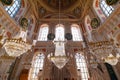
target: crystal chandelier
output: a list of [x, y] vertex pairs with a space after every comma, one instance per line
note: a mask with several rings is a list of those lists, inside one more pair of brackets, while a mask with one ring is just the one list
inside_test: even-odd
[[[17, 37], [19, 38], [6, 39], [5, 44], [2, 46], [4, 47], [6, 51], [9, 56], [17, 57], [28, 51], [30, 48], [31, 50], [31, 45], [25, 41], [24, 41], [22, 36]], [[23, 34], [22, 30], [20, 36], [22, 34], [23, 36], [24, 32]], [[25, 37], [26, 37], [26, 36], [25, 35]]]
[[[96, 56], [99, 60], [103, 60], [100, 62], [105, 62], [110, 64], [111, 65], [116, 65], [118, 62], [120, 56], [118, 52], [116, 52], [116, 47], [115, 49], [114, 41], [112, 40], [108, 41], [104, 41], [96, 42], [92, 43], [94, 42], [90, 43], [89, 44], [90, 50], [92, 54]], [[113, 51], [116, 56], [113, 56], [113, 53], [112, 55]]]
[[[54, 63], [57, 68], [62, 69], [68, 61], [70, 59], [66, 56], [65, 49], [65, 43], [67, 42], [59, 39], [56, 41], [54, 39], [53, 43], [55, 44], [55, 53], [52, 53], [48, 55], [48, 58]], [[59, 27], [60, 25], [60, 6], [61, 8], [60, 3], [61, 3], [60, 0], [59, 1]]]
[[[85, 37], [86, 36], [83, 36], [85, 45], [85, 53], [86, 51], [90, 54], [89, 55], [95, 56], [93, 57], [97, 57], [95, 59], [90, 57], [90, 62], [89, 60], [90, 65], [94, 68], [96, 68], [98, 63], [102, 62], [103, 64], [105, 62], [110, 64], [111, 65], [116, 65], [118, 63], [120, 56], [120, 48], [118, 43], [117, 46], [114, 42], [114, 40], [112, 39], [108, 41], [104, 41], [94, 42], [88, 42]], [[117, 56], [113, 56], [113, 54], [115, 55]]]
[[57, 67], [60, 69], [62, 69], [68, 61], [69, 59], [66, 55], [65, 50], [65, 46], [64, 48], [65, 41], [54, 41], [55, 47], [55, 53], [52, 53], [48, 55], [48, 59], [52, 61], [55, 65]]
[[109, 54], [109, 56], [104, 59], [105, 61], [106, 62], [112, 65], [116, 65], [118, 62], [119, 55], [118, 58], [116, 55], [116, 57], [111, 54]]

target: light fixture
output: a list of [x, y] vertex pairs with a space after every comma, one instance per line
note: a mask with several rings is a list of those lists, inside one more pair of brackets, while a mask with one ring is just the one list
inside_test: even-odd
[[105, 61], [106, 62], [110, 64], [111, 65], [116, 65], [118, 62], [118, 57], [116, 55], [116, 57], [111, 54], [109, 54], [109, 56], [104, 59]]
[[[31, 45], [25, 41], [24, 41], [22, 36], [17, 37], [19, 38], [6, 39], [5, 44], [3, 46], [5, 49], [8, 55], [13, 57], [17, 57], [28, 51], [30, 48], [31, 50]], [[23, 34], [22, 30], [20, 35], [24, 35]]]
[[[58, 69], [62, 69], [68, 61], [70, 59], [67, 57], [71, 57], [66, 55], [68, 54], [65, 53], [65, 43], [67, 42], [61, 39], [56, 40], [55, 38], [53, 42], [55, 46], [55, 52], [48, 55], [48, 59], [52, 61]], [[59, 1], [59, 21], [58, 19], [59, 26], [61, 26], [60, 23], [60, 6], [61, 8], [60, 3], [61, 3], [60, 0]]]
[[[91, 60], [89, 62], [91, 67], [96, 68], [97, 67], [97, 63], [102, 63], [100, 62], [104, 63], [108, 63], [112, 65], [116, 65], [118, 62], [120, 57], [120, 53], [119, 52], [120, 48], [119, 45], [116, 46], [113, 39], [109, 40], [110, 41], [105, 41], [91, 42], [87, 42], [86, 38], [83, 36], [85, 44], [85, 53], [87, 51], [89, 55], [93, 55], [97, 58], [93, 59], [94, 58], [88, 58]], [[117, 55], [115, 56], [112, 55], [114, 54], [110, 54], [113, 53]]]
[[62, 69], [68, 61], [69, 59], [66, 55], [65, 50], [65, 46], [63, 45], [67, 42], [66, 41], [62, 41], [58, 40], [60, 41], [54, 41], [55, 47], [55, 53], [52, 53], [48, 55], [48, 59], [52, 61], [55, 65], [57, 67], [60, 69]]
[[[111, 64], [112, 65], [116, 65], [118, 62], [120, 55], [117, 50], [117, 53], [116, 50], [117, 49], [114, 44], [114, 41], [112, 40], [108, 41], [103, 41], [91, 43], [89, 44], [91, 52], [93, 52], [91, 53], [97, 57], [97, 59], [102, 60], [104, 60], [100, 62], [105, 62]], [[114, 55], [110, 53], [115, 52], [113, 53], [117, 55], [116, 56], [112, 56]]]

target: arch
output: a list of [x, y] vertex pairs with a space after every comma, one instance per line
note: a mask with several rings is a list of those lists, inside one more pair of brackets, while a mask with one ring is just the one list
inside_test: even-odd
[[85, 16], [85, 27], [88, 38], [89, 41], [92, 41], [92, 37], [91, 33], [92, 29], [91, 24], [91, 19], [89, 15]]
[[92, 30], [92, 28], [90, 24], [91, 23], [91, 19], [89, 15], [88, 14], [85, 18], [85, 24], [86, 32], [91, 32]]
[[39, 72], [43, 70], [44, 60], [45, 57], [43, 53], [36, 53], [33, 58], [32, 63], [32, 64], [29, 74], [28, 80], [38, 80], [38, 78]]
[[71, 25], [71, 30], [73, 37], [73, 41], [82, 41], [83, 39], [82, 40], [82, 36], [79, 26], [80, 25], [74, 24]]
[[88, 80], [89, 76], [88, 70], [85, 58], [82, 54], [78, 53], [76, 53], [75, 57], [76, 61], [77, 69], [81, 75], [81, 80]]
[[38, 37], [38, 41], [47, 41], [47, 37], [49, 30], [49, 26], [46, 24], [42, 24], [40, 27], [39, 33], [37, 34], [39, 34]]
[[58, 40], [63, 40], [64, 42], [64, 33], [65, 35], [64, 25], [62, 24], [57, 24], [55, 30], [55, 40], [60, 41]]
[[11, 17], [15, 17], [18, 11], [20, 10], [21, 6], [21, 0], [13, 0], [13, 4], [10, 6], [6, 6], [5, 9]]

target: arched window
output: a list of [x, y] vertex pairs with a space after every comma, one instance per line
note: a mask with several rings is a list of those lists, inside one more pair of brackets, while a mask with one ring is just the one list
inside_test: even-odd
[[56, 27], [55, 32], [55, 40], [58, 40], [56, 41], [60, 40], [64, 40], [64, 26], [62, 24], [58, 24]]
[[44, 54], [38, 54], [33, 58], [32, 65], [32, 66], [30, 70], [29, 76], [29, 80], [38, 80], [38, 74], [40, 70], [41, 72], [43, 68], [44, 58]]
[[73, 41], [82, 41], [82, 36], [78, 25], [73, 24], [71, 27], [71, 31], [73, 36]]
[[106, 18], [107, 17], [111, 14], [114, 9], [112, 6], [108, 6], [105, 1], [106, 0], [94, 0], [93, 3], [93, 7], [95, 10], [95, 11], [100, 19], [102, 23], [103, 22], [104, 22]]
[[78, 71], [80, 72], [82, 80], [88, 80], [89, 76], [88, 69], [86, 64], [85, 57], [82, 55], [77, 53], [75, 56], [77, 68]]
[[106, 4], [105, 0], [101, 0], [100, 5], [101, 8], [103, 12], [107, 17], [113, 12], [114, 8], [113, 7]]
[[48, 30], [49, 30], [48, 26], [49, 25], [46, 24], [42, 25], [39, 31], [38, 40], [39, 41], [47, 41]]
[[7, 6], [5, 9], [11, 17], [15, 17], [15, 16], [19, 10], [21, 6], [21, 0], [13, 0], [13, 4], [11, 6]]

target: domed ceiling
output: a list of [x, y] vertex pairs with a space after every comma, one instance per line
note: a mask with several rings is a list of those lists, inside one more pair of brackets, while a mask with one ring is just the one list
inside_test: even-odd
[[51, 18], [51, 16], [55, 16], [54, 17], [56, 16], [54, 15], [59, 16], [59, 12], [62, 18], [64, 16], [68, 16], [69, 17], [64, 17], [66, 18], [78, 18], [80, 19], [80, 17], [85, 15], [87, 12], [89, 8], [90, 2], [92, 2], [92, 0], [33, 0], [35, 1], [31, 0], [30, 0], [30, 4], [31, 4], [34, 11], [32, 12], [36, 13], [36, 17], [37, 16], [40, 18]]
[[42, 0], [43, 3], [48, 6], [55, 9], [59, 9], [60, 6], [60, 9], [66, 9], [70, 7], [75, 4], [78, 0]]

